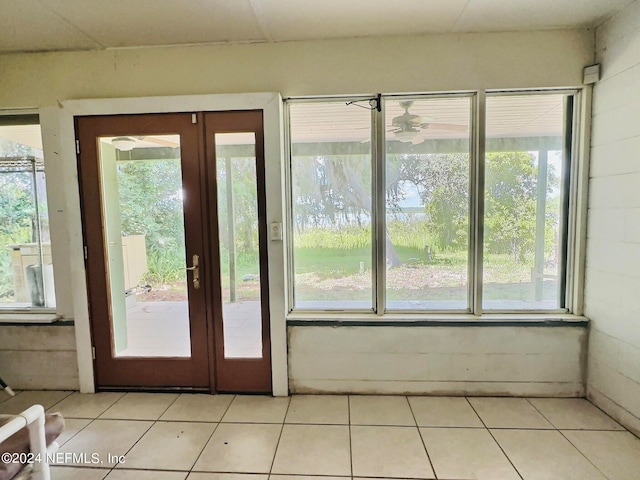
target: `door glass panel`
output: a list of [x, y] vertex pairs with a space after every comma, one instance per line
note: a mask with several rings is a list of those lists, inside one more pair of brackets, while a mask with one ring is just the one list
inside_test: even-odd
[[215, 134], [216, 156], [216, 175], [218, 198], [218, 211], [220, 262], [220, 283], [222, 292], [223, 310], [224, 358], [262, 358], [262, 331], [257, 188], [255, 146], [255, 133], [249, 133], [227, 133]]
[[102, 202], [107, 259], [107, 274], [114, 357], [189, 357], [191, 353], [186, 264], [182, 178], [179, 135], [158, 135], [142, 137], [101, 137], [99, 143]]

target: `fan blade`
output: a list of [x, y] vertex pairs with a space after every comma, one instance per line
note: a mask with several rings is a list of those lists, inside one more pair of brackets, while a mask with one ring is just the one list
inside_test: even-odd
[[146, 136], [139, 139], [146, 142], [153, 143], [162, 146], [174, 148], [179, 147], [179, 143], [161, 138], [154, 136]]
[[420, 126], [423, 128], [435, 130], [443, 130], [459, 132], [468, 132], [468, 125], [461, 125], [442, 123], [427, 123]]

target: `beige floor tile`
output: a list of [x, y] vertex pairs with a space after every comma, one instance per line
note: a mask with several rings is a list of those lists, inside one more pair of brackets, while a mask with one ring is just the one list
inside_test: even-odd
[[121, 469], [117, 469], [108, 474], [105, 480], [185, 480], [187, 476], [187, 472], [175, 472], [153, 471], [131, 470]]
[[531, 430], [514, 430], [498, 429], [491, 432], [524, 480], [550, 480], [554, 479], [575, 480], [607, 480], [559, 431]]
[[51, 480], [103, 480], [109, 472], [109, 469], [95, 468], [65, 467], [61, 466], [53, 466], [51, 469]]
[[363, 426], [352, 426], [351, 431], [353, 476], [359, 476], [405, 478], [435, 478], [421, 438], [417, 428], [405, 427]]
[[488, 428], [507, 428], [530, 429], [553, 429], [552, 425], [524, 398], [470, 397], [469, 401], [477, 413]]
[[179, 394], [145, 393], [127, 393], [100, 416], [100, 418], [109, 419], [153, 420], [157, 420], [169, 407], [178, 398]]
[[289, 404], [290, 398], [261, 396], [236, 396], [221, 421], [225, 422], [254, 423], [283, 423], [287, 410]]
[[301, 475], [289, 475], [275, 474], [271, 474], [268, 480], [351, 480], [351, 476], [323, 476]]
[[349, 396], [350, 408], [350, 417], [352, 425], [378, 425], [401, 426], [415, 426], [416, 424], [408, 402], [406, 397], [402, 396]]
[[253, 473], [269, 473], [275, 453], [282, 426], [269, 424], [223, 424], [219, 425], [193, 468], [194, 471]]
[[349, 432], [349, 426], [321, 425], [285, 425], [280, 440], [271, 473], [288, 474], [323, 475], [346, 476], [351, 474]]
[[585, 455], [595, 466], [611, 480], [627, 480], [640, 477], [640, 439], [628, 432], [608, 431], [564, 431], [562, 432], [573, 445]]
[[484, 427], [480, 419], [468, 402], [465, 397], [408, 397], [410, 405], [419, 426], [434, 427]]
[[124, 393], [102, 392], [104, 393], [88, 394], [76, 392], [74, 393], [52, 407], [50, 411], [61, 412], [65, 418], [96, 418], [103, 413], [117, 401], [124, 396]]
[[[68, 463], [74, 465], [101, 467], [113, 467], [118, 461], [112, 457], [125, 455], [151, 426], [153, 422], [143, 421], [105, 420], [95, 420], [60, 448], [60, 453], [85, 455], [88, 460], [78, 459], [74, 462], [71, 458]], [[93, 463], [92, 455], [97, 455], [100, 463]]]
[[349, 425], [349, 410], [348, 397], [343, 395], [297, 395], [292, 397], [289, 407], [285, 422], [287, 423], [310, 424], [324, 424], [345, 425]]
[[[41, 404], [46, 410], [59, 402], [73, 393], [69, 391], [22, 391], [17, 393], [15, 397], [8, 397], [6, 401], [0, 403], [0, 414], [18, 414], [35, 404]], [[5, 395], [0, 389], [0, 396]]]
[[531, 398], [530, 401], [557, 429], [612, 430], [623, 430], [625, 429], [599, 409], [585, 399], [571, 398]]
[[118, 468], [148, 469], [161, 470], [177, 470], [190, 471], [212, 434], [217, 424], [210, 423], [180, 422], [157, 422], [137, 443], [126, 456], [126, 462], [119, 464]]
[[421, 428], [420, 432], [423, 438], [434, 469], [439, 478], [474, 480], [519, 480], [520, 478], [515, 470], [500, 448], [486, 429], [450, 428]]
[[191, 472], [187, 478], [187, 480], [269, 480], [269, 475], [265, 474], [246, 474], [224, 473], [213, 473], [195, 472]]
[[186, 394], [182, 394], [164, 413], [159, 420], [175, 421], [219, 422], [228, 408], [234, 397], [233, 395]]
[[61, 446], [71, 439], [74, 436], [92, 422], [94, 420], [88, 419], [83, 419], [65, 418], [65, 424], [64, 429], [61, 434], [55, 441]]

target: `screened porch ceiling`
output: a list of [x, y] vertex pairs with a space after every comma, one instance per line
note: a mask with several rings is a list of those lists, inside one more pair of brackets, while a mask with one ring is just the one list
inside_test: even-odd
[[150, 0], [111, 0], [107, 1], [67, 0], [0, 0], [0, 53], [9, 52], [94, 50], [143, 46], [223, 44], [234, 43], [267, 43], [288, 41], [436, 33], [490, 32], [570, 28], [594, 28], [629, 4], [630, 0], [411, 0], [394, 1], [384, 0]]
[[[558, 95], [537, 95], [534, 102], [530, 97], [509, 96], [493, 97], [487, 110], [486, 135], [488, 139], [531, 138], [545, 139], [561, 137], [564, 111]], [[346, 106], [346, 100], [333, 103], [322, 102], [308, 103], [296, 115], [296, 121], [292, 126], [291, 137], [296, 144], [338, 143], [351, 144], [353, 153], [366, 151], [369, 147], [365, 144], [371, 139], [371, 117], [370, 112], [355, 105]], [[422, 116], [426, 121], [466, 127], [465, 129], [447, 130], [426, 128], [422, 134], [427, 141], [450, 141], [451, 145], [469, 138], [470, 102], [463, 99], [453, 102], [446, 98], [417, 101], [410, 107], [410, 113]], [[0, 137], [41, 150], [43, 146], [38, 125], [19, 126], [0, 126]], [[137, 148], [178, 147], [175, 137], [167, 135], [158, 135], [155, 142], [151, 137], [137, 139]], [[397, 99], [385, 100], [387, 142], [393, 142], [391, 119], [404, 113]], [[235, 135], [234, 140], [235, 145], [253, 143], [252, 135], [248, 135], [244, 139]], [[398, 147], [410, 151], [413, 146], [406, 144]], [[368, 103], [362, 100], [359, 105], [368, 107]], [[340, 114], [335, 114], [337, 106]], [[459, 146], [451, 151], [459, 151]]]

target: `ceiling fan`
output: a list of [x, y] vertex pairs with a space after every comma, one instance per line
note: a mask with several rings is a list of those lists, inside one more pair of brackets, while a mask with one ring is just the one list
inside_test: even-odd
[[155, 136], [121, 136], [111, 139], [111, 144], [119, 150], [124, 151], [129, 151], [136, 147], [147, 146], [144, 143], [174, 148], [178, 147], [179, 143], [167, 139], [157, 135]]
[[413, 100], [399, 101], [399, 106], [404, 109], [404, 113], [393, 118], [391, 124], [392, 128], [388, 131], [394, 134], [395, 139], [401, 142], [419, 144], [425, 141], [424, 133], [426, 129], [435, 130], [445, 130], [459, 132], [466, 132], [469, 128], [465, 125], [460, 125], [432, 122], [430, 118], [409, 113], [409, 110], [413, 104]]

